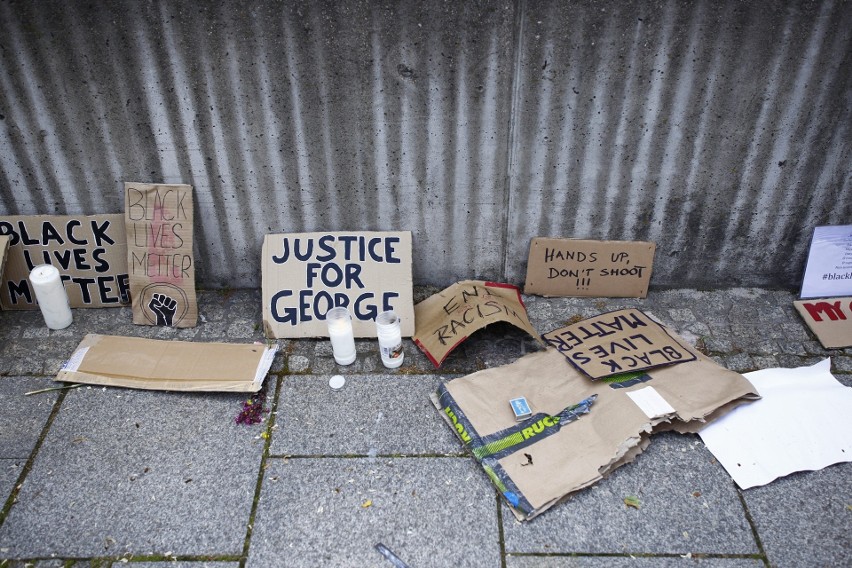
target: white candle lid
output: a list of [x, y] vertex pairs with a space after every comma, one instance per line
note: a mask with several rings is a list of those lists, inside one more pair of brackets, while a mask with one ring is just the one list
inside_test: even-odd
[[334, 390], [338, 390], [342, 389], [345, 384], [345, 378], [341, 375], [335, 375], [330, 378], [329, 382], [329, 386]]
[[33, 269], [30, 273], [30, 280], [35, 283], [41, 283], [53, 280], [59, 277], [59, 271], [55, 266], [48, 264], [43, 264], [35, 267]]

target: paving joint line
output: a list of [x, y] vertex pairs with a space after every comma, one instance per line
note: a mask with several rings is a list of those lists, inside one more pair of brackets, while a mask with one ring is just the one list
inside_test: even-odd
[[251, 510], [247, 524], [242, 554], [239, 563], [240, 568], [244, 568], [247, 563], [253, 529], [259, 503], [267, 461], [269, 458], [273, 430], [276, 424], [279, 399], [283, 380], [283, 373], [278, 373], [276, 379], [276, 388], [265, 430], [264, 448], [262, 453]]
[[500, 551], [500, 556], [501, 568], [507, 568], [507, 557], [502, 518], [502, 500], [499, 492], [495, 490], [496, 508], [498, 535], [498, 539]]
[[741, 489], [732, 481], [732, 482], [739, 498], [746, 519], [752, 531], [753, 537], [760, 553], [760, 556], [763, 561], [766, 568], [770, 568], [770, 563], [761, 539], [754, 519], [748, 507]]
[[48, 434], [65, 398], [70, 391], [64, 390], [59, 392], [50, 414], [38, 438], [34, 447], [24, 465], [11, 493], [7, 499], [0, 513], [0, 527], [2, 527], [16, 502], [20, 490], [33, 467], [35, 460]]
[[274, 455], [270, 454], [267, 458], [274, 459], [365, 459], [412, 459], [435, 458], [445, 458], [450, 459], [467, 458], [471, 457], [468, 453], [448, 454], [435, 453], [433, 454], [286, 454]]

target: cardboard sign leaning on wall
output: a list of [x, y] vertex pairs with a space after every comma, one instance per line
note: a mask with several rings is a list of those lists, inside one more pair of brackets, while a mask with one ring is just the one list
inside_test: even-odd
[[8, 251], [0, 285], [0, 305], [4, 310], [37, 309], [36, 299], [28, 280], [29, 273], [36, 265], [51, 264], [59, 270], [72, 308], [85, 308], [120, 307], [130, 302], [127, 263], [127, 251], [124, 216], [120, 214], [89, 215], [16, 216], [0, 217], [0, 234], [8, 238]]
[[132, 300], [133, 324], [152, 325], [182, 328], [195, 327], [198, 316], [195, 286], [195, 261], [193, 253], [193, 210], [192, 187], [184, 184], [150, 184], [125, 182], [125, 221], [127, 236], [127, 259]]
[[578, 239], [559, 239], [538, 237], [531, 240], [524, 293], [551, 297], [575, 296], [590, 297], [646, 297], [652, 270], [656, 245], [652, 242], [582, 240]]
[[264, 329], [268, 338], [328, 337], [328, 330], [324, 315], [334, 306], [346, 306], [351, 313], [354, 337], [376, 337], [375, 317], [383, 311], [392, 310], [400, 317], [402, 336], [410, 337], [414, 331], [412, 267], [412, 241], [410, 231], [395, 232], [347, 232], [272, 234], [265, 236], [262, 251], [262, 293]]

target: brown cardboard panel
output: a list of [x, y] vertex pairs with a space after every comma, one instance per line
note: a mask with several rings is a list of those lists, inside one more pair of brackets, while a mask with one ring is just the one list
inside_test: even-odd
[[28, 280], [32, 267], [43, 264], [51, 264], [59, 268], [72, 308], [119, 307], [130, 303], [127, 263], [127, 246], [123, 215], [118, 214], [86, 216], [12, 216], [0, 217], [0, 234], [9, 237], [9, 247], [0, 285], [0, 305], [5, 310], [37, 309], [37, 302]]
[[259, 390], [277, 349], [277, 345], [209, 343], [153, 340], [141, 338], [88, 334], [58, 375], [56, 380], [155, 390], [202, 391], [242, 391], [251, 392]]
[[538, 237], [531, 240], [524, 293], [545, 296], [630, 297], [646, 298], [651, 275], [656, 245], [652, 242], [628, 241], [604, 241], [546, 238]]
[[154, 184], [127, 182], [125, 186], [125, 222], [127, 234], [127, 255], [134, 324], [164, 326], [182, 328], [195, 327], [198, 316], [195, 285], [195, 261], [193, 253], [193, 208], [192, 187], [184, 184]]
[[263, 319], [266, 336], [274, 338], [301, 337], [328, 337], [325, 315], [332, 306], [346, 306], [351, 311], [354, 337], [376, 337], [375, 316], [382, 311], [394, 310], [400, 318], [403, 337], [410, 337], [414, 331], [414, 317], [412, 275], [412, 241], [410, 232], [320, 232], [265, 235], [262, 251], [262, 283]]
[[667, 332], [665, 327], [652, 320], [640, 310], [624, 309], [598, 315], [544, 334], [543, 338], [560, 352], [578, 369], [590, 377], [596, 379], [694, 360], [695, 356], [688, 348]]
[[[708, 419], [719, 409], [757, 398], [756, 390], [743, 376], [722, 367], [697, 353], [690, 363], [649, 370], [640, 381], [609, 384], [603, 381], [592, 381], [574, 368], [553, 348], [524, 357], [509, 365], [488, 369], [446, 382], [431, 398], [444, 418], [495, 482], [518, 519], [529, 520], [551, 507], [572, 493], [597, 482], [617, 468], [633, 460], [648, 445], [650, 433], [677, 425], [693, 425]], [[662, 414], [649, 413], [629, 395], [650, 389], [672, 409]], [[524, 422], [517, 422], [508, 400], [522, 396], [527, 400], [533, 415]], [[582, 401], [591, 401], [578, 416], [565, 418], [566, 412]]]
[[435, 366], [439, 367], [450, 352], [474, 332], [492, 323], [504, 321], [516, 326], [539, 340], [538, 334], [530, 322], [518, 288], [512, 285], [480, 281], [461, 281], [415, 305], [416, 328], [413, 339]]
[[817, 337], [824, 348], [839, 348], [852, 346], [852, 297], [844, 297], [815, 300], [804, 300], [794, 301], [794, 306], [811, 330]]

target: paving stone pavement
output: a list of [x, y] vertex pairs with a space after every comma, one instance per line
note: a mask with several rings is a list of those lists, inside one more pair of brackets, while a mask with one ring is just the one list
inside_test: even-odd
[[[249, 426], [234, 423], [247, 394], [184, 394], [83, 386], [28, 395], [24, 393], [61, 385], [51, 380], [86, 332], [193, 341], [251, 342], [263, 340], [259, 290], [200, 291], [198, 327], [186, 330], [133, 326], [129, 309], [74, 310], [75, 321], [67, 330], [48, 331], [38, 312], [1, 312], [0, 322], [0, 567], [171, 567], [188, 568], [353, 566], [382, 568], [392, 565], [373, 549], [381, 541], [412, 567], [564, 568], [569, 567], [671, 567], [740, 568], [762, 566], [852, 566], [852, 462], [792, 475], [764, 487], [740, 491], [695, 435], [659, 434], [636, 461], [528, 523], [519, 523], [501, 503], [492, 485], [440, 418], [427, 397], [441, 382], [484, 368], [507, 364], [541, 346], [510, 325], [497, 324], [472, 335], [436, 370], [411, 341], [405, 340], [405, 365], [392, 371], [382, 367], [374, 340], [357, 340], [357, 362], [345, 368], [335, 365], [328, 340], [283, 340], [267, 382], [265, 421]], [[852, 349], [823, 350], [792, 308], [793, 293], [775, 290], [653, 290], [647, 299], [524, 298], [534, 327], [544, 333], [579, 318], [625, 307], [637, 307], [654, 315], [720, 363], [741, 373], [767, 367], [797, 367], [831, 357], [835, 377], [852, 387]], [[330, 375], [345, 374], [348, 384], [338, 392], [328, 388]], [[624, 506], [625, 495], [639, 495], [643, 507], [638, 510]], [[437, 290], [424, 287], [414, 289], [418, 301]]]

